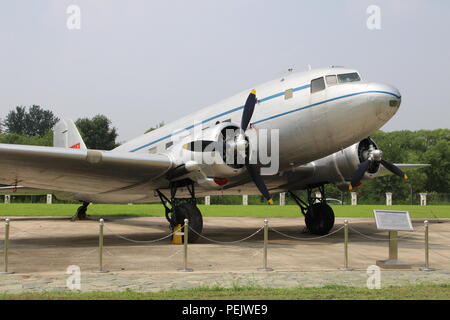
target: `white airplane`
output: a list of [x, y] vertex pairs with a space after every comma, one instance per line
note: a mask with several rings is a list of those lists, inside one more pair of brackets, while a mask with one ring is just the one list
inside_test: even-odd
[[[419, 164], [391, 164], [382, 158], [382, 153], [370, 136], [387, 122], [399, 109], [402, 97], [396, 88], [387, 84], [363, 81], [357, 70], [340, 67], [331, 67], [290, 74], [245, 91], [127, 142], [111, 151], [88, 150], [72, 120], [62, 120], [54, 127], [54, 147], [44, 147], [0, 144], [0, 183], [18, 187], [43, 190], [63, 199], [80, 200], [83, 204], [76, 213], [79, 218], [85, 217], [88, 203], [141, 203], [161, 200], [171, 227], [184, 223], [185, 218], [189, 219], [191, 228], [200, 234], [203, 228], [202, 216], [196, 204], [196, 197], [217, 194], [261, 194], [271, 203], [270, 193], [290, 192], [300, 207], [309, 231], [315, 234], [327, 234], [334, 225], [334, 212], [326, 202], [324, 185], [332, 183], [344, 191], [358, 186], [360, 181], [392, 173], [407, 178], [402, 170], [423, 167]], [[253, 142], [250, 136], [255, 136], [268, 145], [268, 151], [278, 149], [277, 168], [273, 174], [261, 176], [261, 162], [254, 155], [260, 145]], [[263, 138], [261, 132], [267, 129], [278, 134], [279, 141], [271, 141], [272, 133]], [[301, 200], [292, 191], [307, 189], [307, 199]], [[207, 155], [212, 157], [212, 162], [198, 161], [198, 155]], [[316, 200], [313, 191], [318, 188], [321, 192], [321, 198]], [[194, 242], [199, 236], [192, 232], [188, 238]]]

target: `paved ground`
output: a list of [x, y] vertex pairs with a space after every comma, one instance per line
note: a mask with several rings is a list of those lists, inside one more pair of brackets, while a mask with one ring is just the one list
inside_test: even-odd
[[[343, 229], [325, 238], [311, 239], [310, 235], [303, 233], [304, 223], [302, 218], [271, 218], [269, 223], [272, 228], [290, 236], [299, 237], [304, 240], [292, 239], [271, 231], [269, 235], [270, 241], [268, 256], [273, 272], [263, 273], [256, 271], [262, 264], [262, 231], [247, 241], [233, 244], [215, 244], [203, 239], [189, 246], [189, 266], [195, 270], [191, 273], [181, 273], [176, 270], [183, 265], [183, 246], [170, 244], [170, 238], [154, 243], [140, 242], [161, 238], [168, 234], [168, 227], [164, 218], [141, 217], [107, 217], [105, 224], [105, 239], [104, 268], [111, 272], [102, 274], [93, 273], [98, 267], [98, 221], [70, 222], [68, 218], [54, 217], [16, 217], [11, 219], [9, 268], [17, 273], [10, 275], [0, 275], [0, 292], [15, 293], [26, 291], [66, 290], [67, 270], [68, 265], [78, 265], [81, 270], [81, 287], [82, 291], [101, 290], [124, 290], [157, 291], [163, 289], [219, 285], [227, 287], [235, 285], [257, 285], [275, 287], [318, 286], [333, 284], [365, 287], [367, 278], [366, 268], [377, 260], [387, 258], [388, 252], [387, 233], [376, 230], [373, 219], [349, 219], [351, 227], [366, 236], [350, 231], [350, 266], [356, 270], [348, 272], [338, 270], [343, 264]], [[382, 271], [382, 285], [399, 285], [407, 283], [450, 283], [450, 219], [430, 221], [431, 265], [438, 271], [424, 272], [417, 270], [424, 264], [423, 219], [413, 220], [415, 231], [400, 233], [399, 258], [412, 264], [412, 271]], [[233, 241], [244, 238], [259, 229], [263, 222], [261, 218], [205, 218], [204, 236], [219, 241]], [[334, 231], [342, 227], [344, 219], [337, 219]], [[0, 239], [4, 236], [3, 226], [0, 227]]]

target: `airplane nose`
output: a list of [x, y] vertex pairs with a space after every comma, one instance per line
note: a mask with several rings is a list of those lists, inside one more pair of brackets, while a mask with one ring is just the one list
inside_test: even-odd
[[389, 120], [398, 110], [400, 106], [401, 102], [401, 95], [398, 89], [393, 86], [387, 84], [375, 83], [370, 83], [366, 86], [368, 86], [369, 95], [368, 96], [368, 102], [375, 107], [375, 111], [377, 118], [383, 121]]

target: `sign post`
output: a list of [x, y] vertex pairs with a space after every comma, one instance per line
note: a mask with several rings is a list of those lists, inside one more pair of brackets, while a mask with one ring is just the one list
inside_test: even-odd
[[378, 230], [385, 230], [389, 231], [389, 258], [386, 260], [377, 260], [376, 265], [382, 268], [389, 269], [407, 269], [411, 268], [411, 264], [398, 260], [398, 231], [412, 231], [413, 229], [408, 211], [380, 210], [374, 210], [375, 219]]

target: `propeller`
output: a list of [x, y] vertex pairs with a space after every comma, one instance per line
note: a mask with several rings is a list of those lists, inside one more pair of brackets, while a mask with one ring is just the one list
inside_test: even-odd
[[[248, 126], [253, 115], [254, 109], [257, 101], [256, 96], [256, 90], [253, 89], [250, 93], [245, 103], [241, 120], [241, 131], [236, 138], [236, 147], [237, 151], [241, 153], [245, 153], [248, 143], [245, 137], [245, 132]], [[260, 174], [258, 166], [254, 164], [250, 164], [247, 158], [245, 165], [248, 172], [253, 181], [260, 192], [265, 198], [269, 204], [273, 204], [273, 201], [267, 188]]]
[[364, 175], [367, 171], [371, 165], [381, 164], [388, 170], [394, 174], [405, 179], [408, 179], [407, 175], [403, 171], [393, 164], [388, 162], [382, 158], [382, 151], [373, 147], [373, 145], [370, 145], [369, 148], [368, 156], [366, 160], [360, 163], [357, 169], [351, 178], [351, 182], [349, 186], [349, 190], [351, 190], [355, 187], [359, 185]]
[[267, 188], [260, 174], [258, 166], [255, 164], [250, 164], [246, 153], [248, 149], [248, 142], [245, 133], [249, 125], [254, 112], [255, 106], [257, 101], [255, 88], [253, 89], [248, 96], [245, 104], [243, 110], [239, 132], [230, 139], [226, 138], [221, 142], [213, 141], [199, 140], [191, 142], [187, 147], [191, 151], [203, 152], [207, 149], [224, 150], [229, 150], [236, 151], [238, 155], [243, 162], [252, 180], [260, 192], [265, 198], [269, 204], [273, 204], [273, 201]]
[[244, 106], [243, 112], [241, 120], [241, 129], [245, 132], [252, 117], [257, 99], [256, 98], [256, 91], [254, 88], [249, 95]]

